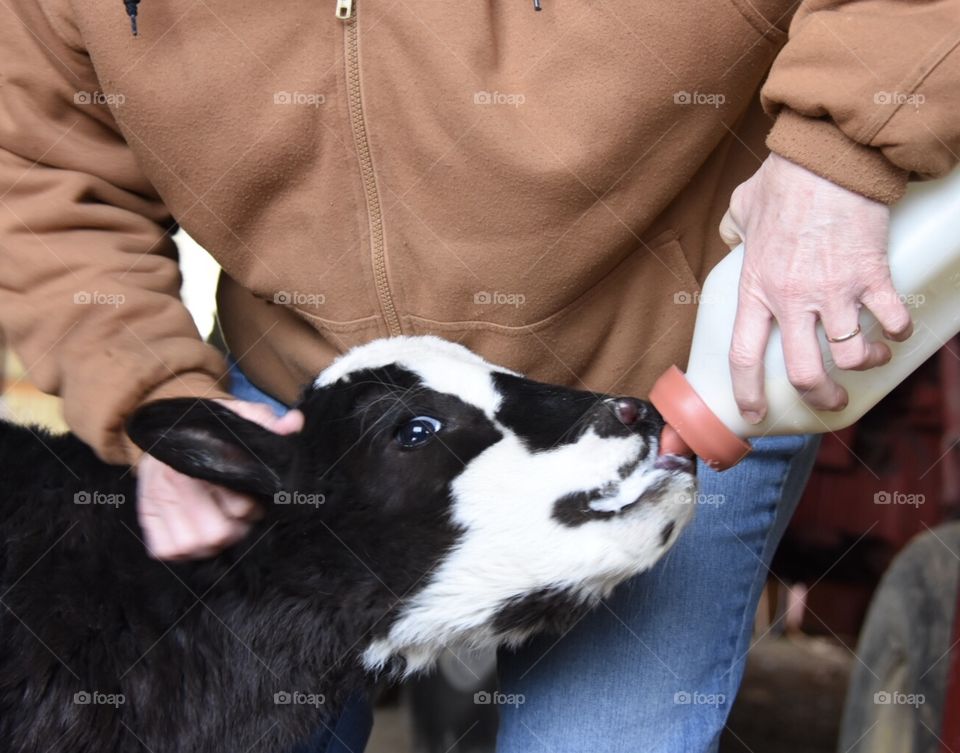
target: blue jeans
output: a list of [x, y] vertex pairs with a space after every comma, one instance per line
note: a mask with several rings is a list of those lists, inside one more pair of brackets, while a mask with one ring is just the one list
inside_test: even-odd
[[[372, 709], [364, 696], [355, 693], [348, 701], [340, 717], [332, 727], [323, 726], [309, 739], [300, 744], [292, 753], [362, 753], [367, 743], [372, 727]], [[269, 405], [278, 416], [288, 411], [288, 407], [262, 391], [250, 382], [237, 365], [233, 358], [228, 357], [230, 372], [230, 391], [233, 396], [244, 401], [263, 403]]]
[[769, 564], [806, 483], [819, 442], [817, 437], [768, 437], [754, 442], [754, 452], [737, 467], [718, 474], [699, 464], [700, 492], [697, 515], [674, 547], [655, 568], [620, 587], [609, 600], [562, 637], [540, 637], [515, 652], [501, 651], [499, 667], [502, 692], [523, 695], [522, 705], [502, 705], [498, 753], [541, 751], [560, 753], [642, 751], [646, 753], [707, 753], [715, 751], [743, 673], [756, 607], [768, 573]]

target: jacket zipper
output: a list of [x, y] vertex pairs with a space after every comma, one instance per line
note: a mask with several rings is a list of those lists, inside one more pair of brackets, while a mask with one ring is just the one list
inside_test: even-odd
[[359, 65], [358, 32], [356, 13], [356, 0], [336, 0], [336, 17], [345, 23], [345, 60], [349, 115], [365, 193], [371, 237], [371, 251], [375, 282], [378, 299], [389, 335], [397, 336], [403, 333], [389, 284], [385, 254], [385, 242], [381, 206], [363, 111]]

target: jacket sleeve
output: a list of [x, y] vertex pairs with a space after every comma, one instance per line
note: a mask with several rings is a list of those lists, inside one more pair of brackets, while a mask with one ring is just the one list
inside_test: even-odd
[[226, 396], [218, 386], [226, 368], [219, 351], [203, 343], [179, 295], [180, 277], [176, 249], [169, 235], [176, 225], [138, 166], [101, 94], [90, 62], [64, 19], [47, 13], [39, 0], [5, 0], [0, 7], [0, 322], [31, 379], [42, 390], [63, 397], [65, 422], [105, 460], [115, 463], [135, 462], [140, 454], [123, 432], [123, 421], [140, 402], [165, 396]]
[[771, 150], [844, 187], [889, 204], [902, 196], [908, 179], [937, 177], [949, 172], [960, 156], [960, 0], [805, 0], [791, 21], [789, 39], [777, 57], [761, 93], [764, 108], [777, 119], [767, 141]]

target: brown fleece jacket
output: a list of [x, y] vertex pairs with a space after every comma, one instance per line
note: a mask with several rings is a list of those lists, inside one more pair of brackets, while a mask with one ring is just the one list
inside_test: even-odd
[[889, 203], [901, 196], [908, 178], [942, 175], [960, 153], [960, 0], [734, 0], [619, 3], [549, 0], [538, 13], [527, 0], [492, 3], [352, 1], [346, 20], [335, 17], [336, 0], [142, 0], [139, 37], [132, 36], [121, 0], [5, 0], [0, 12], [0, 321], [40, 388], [64, 397], [67, 423], [108, 461], [135, 460], [122, 431], [122, 419], [143, 400], [172, 395], [223, 396], [224, 358], [201, 340], [178, 296], [179, 274], [171, 233], [179, 222], [224, 268], [217, 302], [224, 339], [255, 383], [286, 402], [340, 350], [391, 334], [437, 333], [538, 379], [643, 395], [663, 368], [686, 360], [699, 284], [725, 250], [715, 230], [733, 188], [756, 170], [768, 147], [850, 189]]

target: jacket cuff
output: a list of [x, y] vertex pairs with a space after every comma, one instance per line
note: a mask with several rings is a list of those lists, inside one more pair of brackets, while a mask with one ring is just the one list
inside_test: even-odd
[[[233, 395], [223, 388], [222, 381], [226, 381], [227, 377], [220, 381], [205, 372], [188, 372], [176, 376], [161, 384], [143, 396], [137, 406], [160, 399], [192, 397], [198, 399], [233, 399]], [[122, 427], [118, 433], [126, 463], [135, 467], [146, 452], [133, 442]]]
[[771, 151], [845, 188], [882, 203], [891, 204], [903, 197], [908, 181], [908, 172], [893, 165], [878, 148], [864, 145], [848, 137], [830, 119], [806, 117], [784, 107], [780, 112], [772, 129], [767, 137], [766, 144]]

